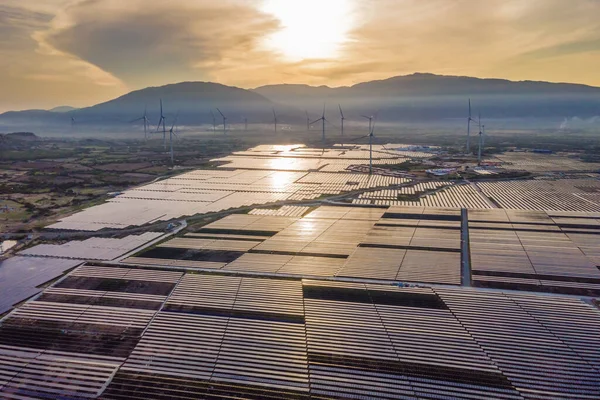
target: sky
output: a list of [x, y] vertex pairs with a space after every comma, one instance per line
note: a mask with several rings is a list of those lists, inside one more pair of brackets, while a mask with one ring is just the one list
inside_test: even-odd
[[247, 88], [268, 84], [287, 83], [338, 86], [418, 72], [467, 76], [577, 83], [600, 86], [600, 0], [241, 0], [1, 0], [0, 12], [0, 111], [39, 108], [45, 109], [61, 105], [85, 106], [108, 100], [133, 90], [183, 81], [209, 81]]

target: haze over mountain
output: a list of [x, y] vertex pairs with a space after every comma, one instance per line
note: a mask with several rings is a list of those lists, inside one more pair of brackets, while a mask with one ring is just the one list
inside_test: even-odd
[[332, 108], [340, 104], [349, 112], [370, 113], [378, 111], [381, 119], [392, 121], [400, 120], [456, 118], [465, 116], [467, 98], [471, 98], [475, 113], [482, 112], [486, 117], [503, 118], [560, 118], [577, 116], [583, 118], [587, 118], [600, 115], [600, 88], [578, 84], [529, 81], [512, 81], [500, 79], [485, 79], [457, 76], [447, 76], [424, 73], [418, 73], [362, 83], [347, 87], [332, 88], [325, 86], [313, 87], [306, 85], [266, 85], [252, 90], [276, 102], [288, 104], [297, 108], [315, 111], [315, 105], [325, 102]]
[[327, 104], [327, 114], [339, 116], [337, 108], [340, 103], [349, 119], [360, 119], [360, 115], [377, 113], [382, 122], [441, 120], [451, 118], [465, 118], [467, 99], [471, 98], [474, 116], [480, 111], [486, 118], [546, 118], [561, 119], [571, 117], [588, 118], [600, 115], [600, 88], [576, 84], [523, 81], [519, 82], [497, 79], [485, 79], [427, 74], [413, 74], [357, 84], [352, 86], [331, 88], [326, 86], [290, 85], [285, 84], [263, 86], [250, 90], [208, 82], [185, 82], [134, 91], [112, 100], [90, 107], [59, 112], [36, 110], [9, 112], [0, 115], [0, 122], [29, 126], [43, 123], [69, 125], [73, 116], [77, 125], [128, 125], [132, 119], [142, 117], [145, 107], [151, 123], [156, 124], [159, 118], [159, 99], [163, 100], [165, 116], [172, 121], [177, 113], [180, 125], [212, 124], [211, 110], [215, 113], [217, 125], [223, 122], [215, 108], [220, 108], [228, 118], [228, 124], [242, 123], [245, 117], [251, 123], [271, 123], [273, 119], [272, 109], [276, 109], [280, 123], [305, 124], [305, 109], [316, 119], [322, 111], [323, 103]]
[[71, 112], [77, 110], [77, 108], [69, 106], [59, 106], [48, 110], [48, 111], [53, 112], [62, 113], [67, 112]]

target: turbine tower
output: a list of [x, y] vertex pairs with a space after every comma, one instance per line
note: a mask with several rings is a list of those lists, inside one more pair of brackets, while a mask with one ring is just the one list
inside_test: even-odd
[[143, 116], [134, 120], [130, 121], [131, 123], [136, 122], [142, 120], [144, 121], [144, 137], [147, 141], [148, 137], [148, 127], [150, 124], [150, 123], [147, 117], [147, 107], [145, 107]]
[[345, 118], [342, 111], [341, 106], [342, 105], [338, 105], [339, 107], [340, 114], [341, 118], [341, 135], [343, 138], [344, 134], [344, 122]]
[[274, 123], [274, 130], [276, 134], [277, 132], [277, 123], [278, 121], [276, 113], [273, 107]]
[[481, 160], [483, 135], [481, 121], [481, 117], [479, 113], [478, 123], [479, 127], [479, 139], [478, 158], [478, 165], [482, 164], [481, 163]]
[[310, 119], [307, 111], [305, 109], [306, 119], [307, 127], [307, 131], [310, 131]]
[[369, 120], [369, 132], [373, 131], [371, 127], [372, 123], [374, 117], [372, 116], [368, 116], [362, 115], [362, 117]]
[[467, 136], [466, 153], [469, 154], [470, 154], [471, 150], [470, 141], [470, 123], [475, 120], [473, 120], [471, 114], [471, 102], [469, 97], [468, 104], [468, 117], [467, 132]]
[[212, 117], [213, 125], [213, 133], [217, 132], [216, 131], [216, 121], [215, 116], [213, 111], [211, 110], [210, 112]]
[[179, 112], [175, 118], [172, 126], [169, 131], [170, 152], [171, 163], [173, 167], [174, 165], [174, 159], [173, 140], [173, 136], [177, 137], [177, 135], [175, 131]]
[[165, 118], [163, 112], [163, 106], [162, 99], [160, 99], [160, 118], [157, 127], [157, 131], [158, 133], [162, 122], [163, 134], [163, 142], [164, 148], [166, 151], [166, 133]]
[[217, 108], [218, 113], [219, 112], [223, 119], [223, 133], [226, 134], [226, 121], [227, 119], [225, 115], [221, 112], [219, 108]]
[[[374, 132], [376, 119], [374, 119], [373, 122], [372, 128], [370, 128], [369, 137], [369, 173], [371, 176], [373, 167], [372, 162], [372, 140], [374, 136]], [[371, 118], [370, 120], [370, 127], [371, 125]]]
[[326, 121], [325, 114], [325, 104], [324, 104], [322, 116], [318, 119], [310, 123], [313, 124], [317, 122], [322, 121], [322, 142], [323, 150], [324, 152], [325, 142], [325, 125]]
[[485, 131], [485, 125], [482, 125], [482, 146], [484, 149], [485, 145], [485, 140], [486, 136]]

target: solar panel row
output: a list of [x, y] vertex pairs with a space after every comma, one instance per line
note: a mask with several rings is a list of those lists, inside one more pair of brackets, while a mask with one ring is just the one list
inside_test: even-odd
[[[383, 285], [307, 280], [287, 280], [194, 274], [160, 270], [86, 265], [75, 270], [68, 278], [78, 279], [80, 287], [66, 288], [60, 283], [45, 291], [44, 296], [67, 296], [60, 302], [40, 298], [12, 313], [0, 326], [0, 397], [10, 399], [38, 398], [173, 399], [238, 397], [254, 399], [308, 398], [439, 399], [598, 398], [600, 394], [600, 335], [600, 311], [576, 299], [458, 289], [404, 288]], [[97, 298], [106, 295], [160, 303], [160, 308], [146, 309], [135, 303], [109, 307], [72, 302], [68, 299]], [[151, 295], [154, 285], [170, 285], [159, 295]], [[94, 288], [83, 278], [100, 280]]]

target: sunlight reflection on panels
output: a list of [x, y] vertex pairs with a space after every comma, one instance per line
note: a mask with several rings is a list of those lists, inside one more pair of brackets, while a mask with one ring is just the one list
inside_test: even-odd
[[[368, 163], [368, 152], [361, 145], [348, 149], [312, 149], [297, 145], [281, 146], [264, 144], [214, 161], [231, 161], [222, 167], [229, 169], [195, 170], [127, 190], [103, 204], [89, 208], [61, 220], [48, 228], [55, 229], [95, 231], [106, 228], [120, 229], [205, 213], [217, 212], [229, 209], [285, 201], [297, 201], [317, 199], [325, 195], [335, 195], [350, 191], [371, 188], [383, 188], [407, 183], [411, 180], [402, 177], [343, 172], [347, 165]], [[383, 145], [376, 145], [375, 151], [382, 162], [401, 162], [404, 157], [390, 153]], [[333, 172], [316, 172], [320, 169]]]

